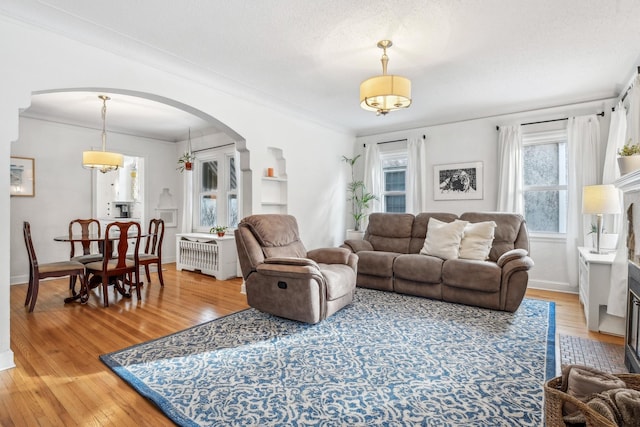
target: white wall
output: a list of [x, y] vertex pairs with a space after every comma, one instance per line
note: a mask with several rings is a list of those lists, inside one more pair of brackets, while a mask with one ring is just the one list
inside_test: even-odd
[[[565, 117], [605, 112], [605, 117], [599, 117], [601, 132], [601, 161], [603, 161], [613, 100], [604, 100], [586, 103], [453, 123], [384, 134], [380, 134], [357, 138], [354, 149], [360, 153], [363, 149], [363, 143], [374, 143], [424, 135], [427, 137], [427, 147], [428, 169], [426, 186], [429, 190], [428, 211], [451, 212], [457, 214], [472, 211], [495, 211], [497, 206], [498, 158], [498, 134], [496, 126], [556, 119]], [[537, 237], [530, 237], [530, 252], [536, 266], [530, 271], [530, 287], [577, 293], [577, 283], [569, 283], [566, 267], [568, 262], [578, 262], [578, 260], [567, 260], [564, 238]], [[433, 201], [433, 165], [468, 162], [482, 161], [484, 166], [484, 196], [482, 200], [446, 201]], [[523, 127], [523, 132], [567, 126], [565, 121]], [[391, 114], [403, 114], [399, 111]]]
[[[4, 17], [0, 17], [0, 55], [3, 65], [0, 69], [0, 120], [3, 124], [0, 128], [0, 154], [6, 169], [0, 186], [9, 189], [9, 169], [10, 143], [18, 139], [18, 114], [20, 109], [28, 106], [32, 92], [58, 89], [89, 88], [135, 91], [166, 98], [192, 107], [221, 121], [243, 137], [250, 154], [248, 168], [255, 172], [249, 175], [253, 186], [252, 207], [260, 206], [260, 173], [266, 166], [263, 159], [267, 146], [282, 148], [288, 166], [289, 188], [289, 212], [299, 218], [301, 235], [309, 249], [320, 246], [334, 245], [342, 241], [345, 227], [345, 190], [346, 180], [340, 159], [342, 155], [351, 155], [354, 137], [346, 131], [327, 127], [266, 104], [246, 100], [234, 92], [214, 87], [215, 82], [198, 82], [142, 64], [134, 60], [85, 45]], [[12, 366], [13, 358], [9, 343], [9, 293], [11, 256], [0, 257], [0, 369]], [[12, 223], [9, 192], [5, 191], [0, 204], [0, 226], [4, 231], [3, 235], [9, 236]], [[0, 239], [0, 254], [10, 254], [10, 239]], [[163, 183], [159, 188], [173, 186]], [[34, 157], [41, 158], [40, 153], [35, 153]], [[85, 173], [78, 168], [75, 173]], [[49, 205], [41, 209], [53, 209]]]
[[[68, 234], [68, 221], [77, 218], [92, 218], [92, 174], [98, 174], [81, 167], [81, 152], [101, 143], [101, 131], [28, 118], [20, 118], [19, 139], [11, 144], [11, 156], [35, 158], [36, 180], [36, 197], [11, 197], [11, 261], [10, 265], [11, 283], [25, 283], [28, 279], [28, 260], [22, 233], [22, 222], [27, 221], [31, 222], [32, 234], [39, 262], [50, 262], [63, 260], [68, 256], [69, 244], [52, 241], [54, 237]], [[146, 196], [143, 223], [155, 215], [155, 211], [162, 188], [169, 188], [173, 195], [179, 190], [179, 174], [176, 170], [176, 149], [175, 144], [157, 140], [108, 132], [107, 149], [145, 158], [144, 191]], [[163, 262], [175, 261], [175, 228], [166, 228], [163, 249]]]

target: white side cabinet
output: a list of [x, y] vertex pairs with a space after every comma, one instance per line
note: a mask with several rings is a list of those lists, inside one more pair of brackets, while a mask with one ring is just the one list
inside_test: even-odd
[[589, 330], [608, 334], [624, 336], [625, 331], [624, 318], [610, 315], [606, 313], [610, 285], [611, 267], [615, 257], [615, 253], [603, 254], [590, 253], [590, 248], [583, 247], [579, 247], [579, 293], [580, 301], [583, 305], [587, 326]]
[[229, 234], [221, 237], [212, 234], [202, 233], [183, 233], [176, 235], [176, 270], [180, 271], [184, 269], [191, 271], [199, 270], [201, 273], [214, 276], [219, 280], [224, 280], [237, 277], [237, 251], [234, 236]]

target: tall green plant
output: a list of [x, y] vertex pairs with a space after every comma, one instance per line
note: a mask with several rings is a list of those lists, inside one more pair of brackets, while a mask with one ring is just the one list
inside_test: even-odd
[[362, 221], [367, 217], [366, 210], [370, 208], [370, 203], [374, 200], [378, 200], [377, 196], [371, 193], [367, 192], [364, 181], [355, 179], [355, 175], [354, 166], [361, 155], [358, 155], [353, 158], [342, 156], [342, 160], [350, 166], [351, 170], [351, 181], [347, 186], [347, 190], [349, 194], [349, 198], [347, 200], [351, 202], [352, 207], [351, 211], [354, 222], [354, 231], [360, 231], [362, 225]]

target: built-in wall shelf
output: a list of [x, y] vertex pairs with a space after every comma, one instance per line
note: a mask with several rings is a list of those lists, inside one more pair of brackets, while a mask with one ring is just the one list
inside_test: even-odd
[[[265, 165], [262, 176], [261, 183], [261, 203], [262, 213], [275, 213], [286, 214], [288, 210], [288, 191], [287, 182], [286, 163], [281, 149], [273, 147], [268, 147]], [[273, 176], [269, 176], [270, 168]]]

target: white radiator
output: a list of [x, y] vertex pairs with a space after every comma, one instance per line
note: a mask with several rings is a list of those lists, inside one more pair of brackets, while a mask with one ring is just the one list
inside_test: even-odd
[[176, 235], [176, 268], [179, 272], [184, 269], [191, 271], [199, 271], [205, 274], [214, 276], [218, 279], [225, 280], [230, 278], [237, 277], [237, 260], [235, 242], [233, 235], [226, 235], [223, 237], [217, 237], [216, 235], [204, 233], [185, 233]]
[[180, 263], [198, 270], [219, 270], [218, 255], [218, 246], [215, 242], [203, 243], [195, 241], [181, 240], [179, 243], [179, 255]]

